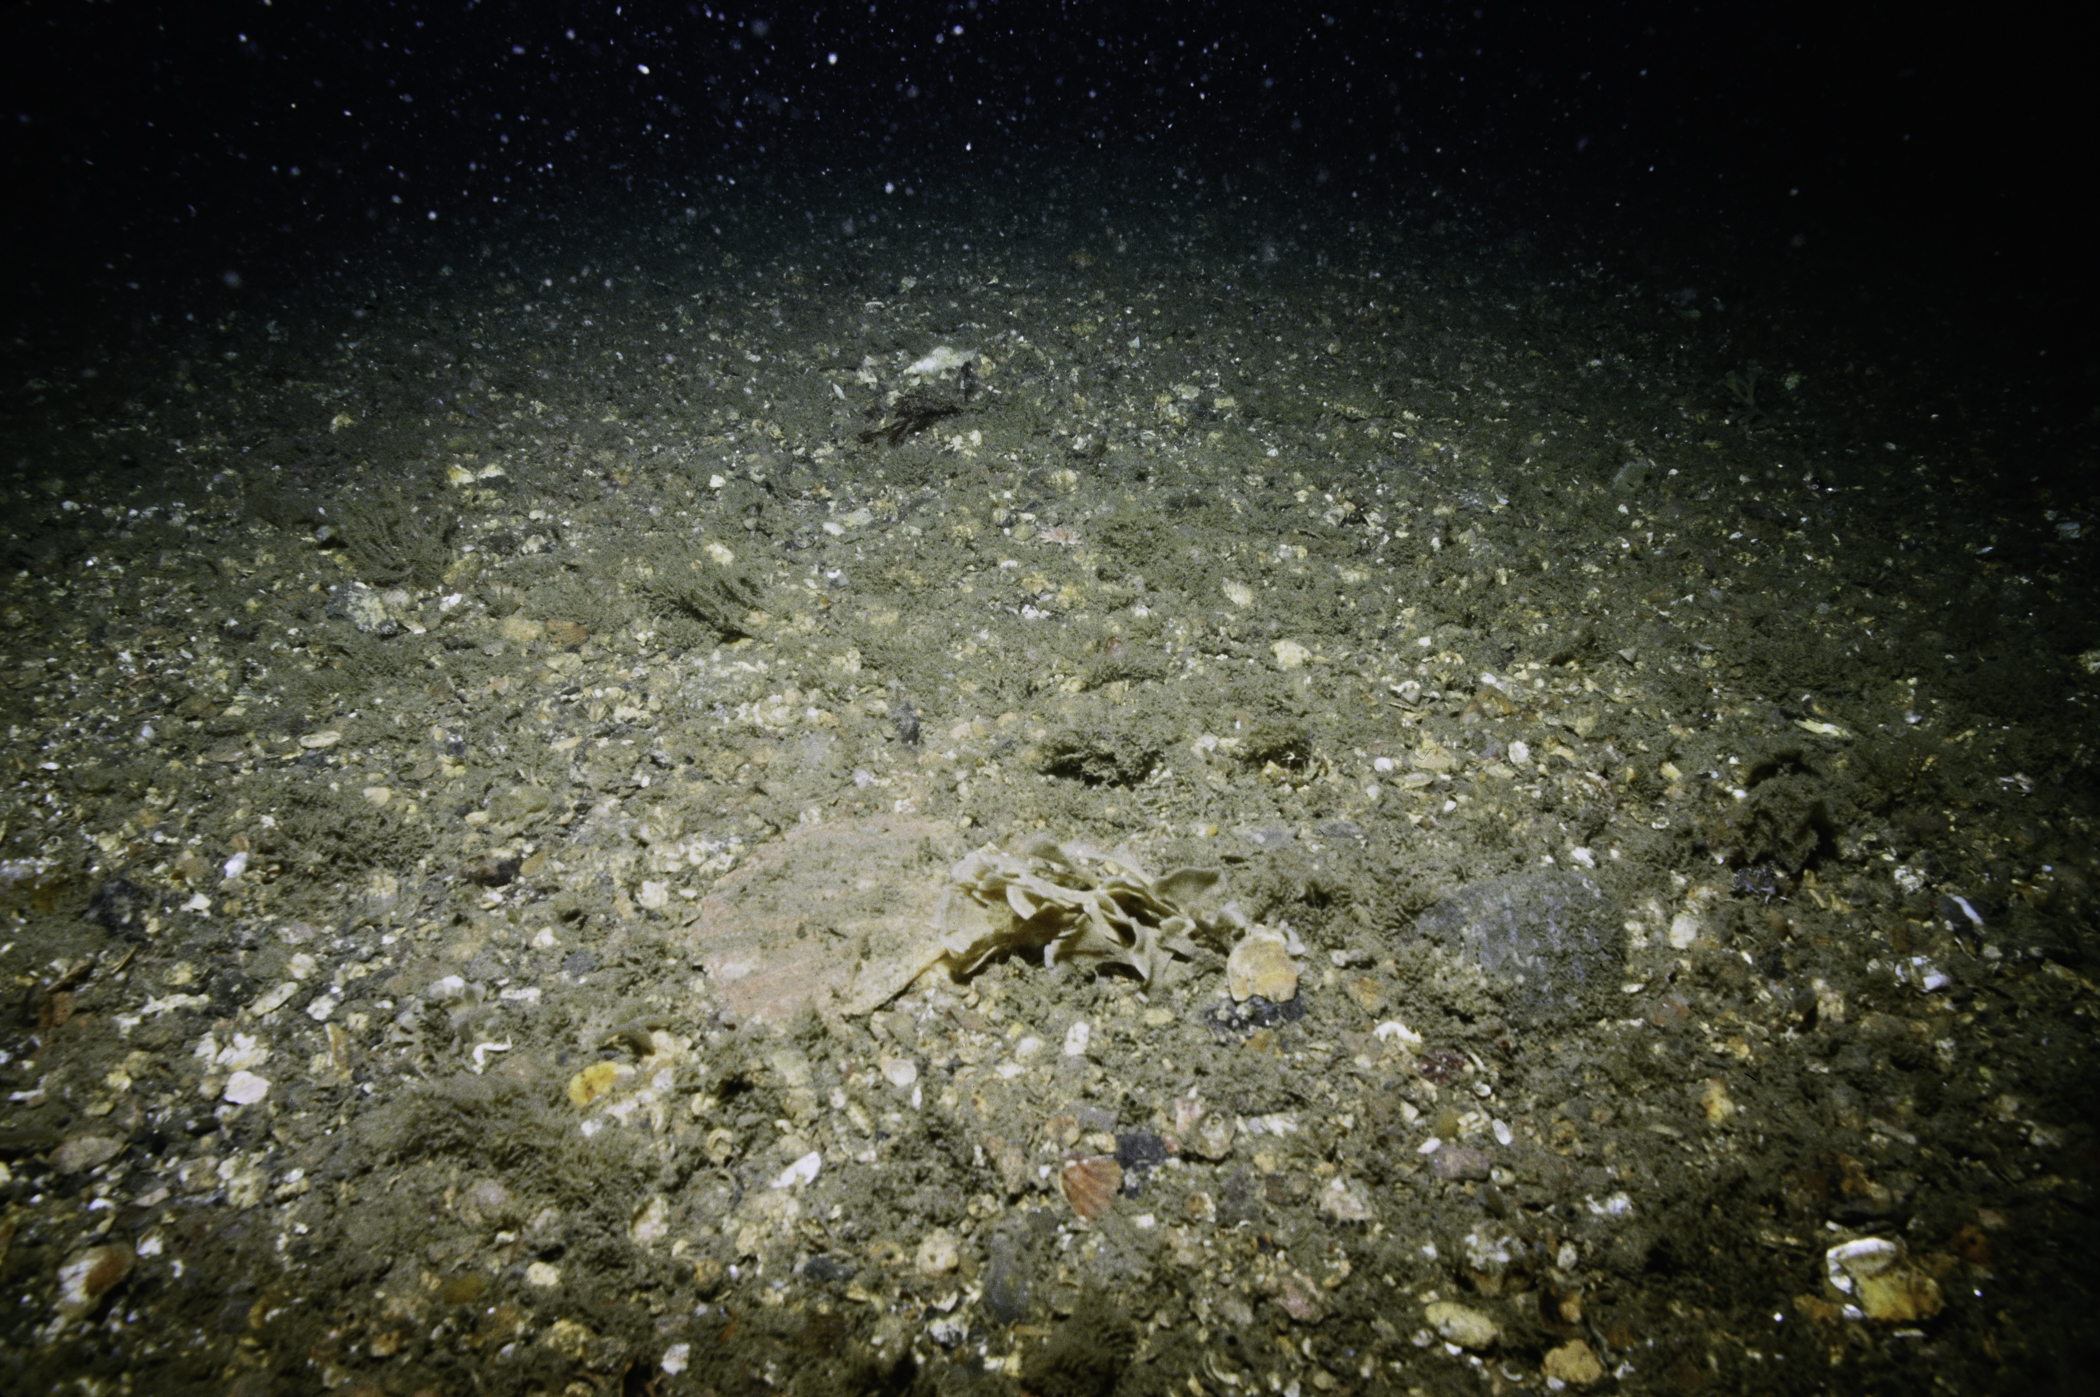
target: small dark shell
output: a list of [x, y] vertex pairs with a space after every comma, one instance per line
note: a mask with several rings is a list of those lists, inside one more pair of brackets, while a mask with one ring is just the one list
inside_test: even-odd
[[1078, 1217], [1091, 1221], [1106, 1211], [1122, 1187], [1123, 1170], [1113, 1156], [1098, 1155], [1069, 1159], [1060, 1174], [1060, 1188]]

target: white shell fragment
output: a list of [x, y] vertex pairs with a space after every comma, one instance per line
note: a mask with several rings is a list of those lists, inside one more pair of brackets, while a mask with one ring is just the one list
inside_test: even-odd
[[1864, 1317], [1886, 1323], [1914, 1323], [1937, 1314], [1944, 1303], [1936, 1280], [1910, 1264], [1899, 1241], [1868, 1236], [1829, 1248], [1825, 1253], [1826, 1280], [1833, 1295], [1854, 1301]]
[[928, 377], [954, 371], [971, 362], [979, 356], [976, 349], [958, 349], [943, 344], [908, 366], [905, 372], [910, 375]]
[[777, 1190], [787, 1189], [800, 1185], [806, 1185], [814, 1181], [822, 1166], [821, 1152], [811, 1151], [796, 1160], [771, 1182], [770, 1188]]
[[223, 1099], [234, 1105], [251, 1105], [263, 1100], [269, 1092], [271, 1084], [267, 1079], [246, 1070], [234, 1071], [228, 1078], [222, 1092]]
[[1319, 1212], [1339, 1222], [1363, 1222], [1373, 1220], [1375, 1212], [1366, 1188], [1355, 1180], [1338, 1177], [1330, 1180], [1317, 1197], [1316, 1205]]
[[1066, 1057], [1081, 1057], [1087, 1053], [1091, 1038], [1091, 1026], [1088, 1020], [1077, 1020], [1069, 1028], [1064, 1039], [1063, 1052]]

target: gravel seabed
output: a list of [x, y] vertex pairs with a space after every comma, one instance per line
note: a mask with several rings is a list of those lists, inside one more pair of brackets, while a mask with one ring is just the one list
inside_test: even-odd
[[[337, 268], [282, 306], [169, 319], [7, 383], [0, 961], [18, 997], [0, 1032], [0, 1367], [12, 1392], [949, 1393], [2040, 1390], [2091, 1349], [2093, 540], [2077, 502], [1961, 483], [2018, 472], [1937, 358], [1829, 335], [1813, 309], [1751, 288], [1690, 296], [1444, 205], [1372, 220], [1191, 186], [1119, 204], [1047, 178], [1026, 214], [924, 198], [844, 228], [721, 201], [629, 208], [589, 226], [519, 218]], [[1046, 842], [1223, 874], [1214, 899], [1283, 936], [1256, 997], [1233, 998], [1219, 941], [1157, 978], [1015, 954], [848, 1009], [852, 979], [937, 954], [947, 870], [972, 849]], [[861, 876], [890, 877], [883, 948], [835, 902]]]

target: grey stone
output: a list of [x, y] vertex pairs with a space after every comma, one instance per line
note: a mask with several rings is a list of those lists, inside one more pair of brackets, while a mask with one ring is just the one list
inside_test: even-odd
[[1471, 884], [1428, 909], [1417, 921], [1415, 930], [1476, 963], [1501, 986], [1508, 1020], [1520, 1027], [1567, 1026], [1603, 1016], [1623, 970], [1624, 930], [1618, 908], [1592, 881], [1578, 874], [1557, 871], [1513, 876]]

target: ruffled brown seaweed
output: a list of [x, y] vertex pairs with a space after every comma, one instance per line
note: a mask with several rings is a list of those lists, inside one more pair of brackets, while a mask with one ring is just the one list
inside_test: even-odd
[[1128, 855], [1105, 853], [1082, 844], [1039, 839], [1017, 854], [986, 846], [970, 853], [951, 870], [951, 893], [941, 912], [940, 933], [952, 974], [965, 977], [1002, 952], [1041, 953], [1043, 965], [1053, 970], [1072, 964], [1123, 965], [1150, 987], [1169, 983], [1205, 942], [1216, 950], [1253, 925], [1233, 903], [1209, 910], [1201, 904], [1223, 875], [1216, 869], [1181, 868], [1155, 878]]

